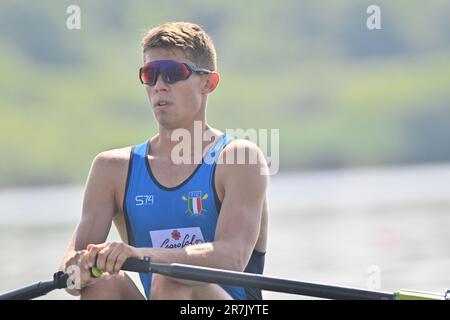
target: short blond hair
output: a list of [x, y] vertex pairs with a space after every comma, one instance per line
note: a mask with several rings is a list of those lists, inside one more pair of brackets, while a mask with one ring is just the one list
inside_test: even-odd
[[168, 22], [153, 28], [149, 30], [142, 40], [141, 44], [143, 53], [147, 50], [154, 48], [173, 49], [181, 49], [188, 59], [192, 61], [196, 66], [208, 69], [215, 72], [217, 68], [217, 62], [216, 53], [213, 42], [206, 32], [201, 27], [196, 24], [187, 22]]

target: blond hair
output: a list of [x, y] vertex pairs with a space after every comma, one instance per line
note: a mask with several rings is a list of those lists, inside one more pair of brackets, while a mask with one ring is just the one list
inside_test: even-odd
[[161, 48], [170, 50], [175, 49], [181, 49], [187, 58], [193, 62], [196, 66], [208, 69], [215, 72], [217, 67], [216, 52], [212, 40], [201, 27], [196, 24], [187, 22], [169, 22], [153, 28], [149, 30], [142, 40], [141, 44], [143, 53], [147, 50], [154, 48]]

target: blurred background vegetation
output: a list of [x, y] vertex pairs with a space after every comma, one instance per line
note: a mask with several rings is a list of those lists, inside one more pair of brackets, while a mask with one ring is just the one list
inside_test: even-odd
[[[157, 132], [145, 93], [136, 75], [141, 64], [140, 40], [149, 28], [167, 21], [183, 20], [198, 23], [211, 35], [216, 45], [221, 84], [209, 100], [208, 115], [210, 124], [222, 130], [229, 128], [280, 128], [280, 169], [284, 171], [450, 161], [450, 111], [450, 1], [305, 1], [293, 0], [271, 1], [234, 0], [222, 1], [193, 0], [185, 1], [49, 1], [1, 1], [0, 9], [0, 187], [84, 182], [92, 160], [99, 151], [140, 143]], [[66, 29], [67, 8], [71, 3], [81, 7], [81, 30]], [[366, 9], [372, 3], [381, 7], [381, 30], [368, 30]]]

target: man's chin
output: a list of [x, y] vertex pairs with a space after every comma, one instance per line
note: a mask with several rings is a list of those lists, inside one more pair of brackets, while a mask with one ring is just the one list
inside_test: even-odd
[[170, 118], [162, 115], [155, 116], [155, 118], [158, 123], [160, 129], [171, 130], [172, 130], [176, 129], [180, 127], [178, 122], [177, 122], [172, 119], [168, 119]]

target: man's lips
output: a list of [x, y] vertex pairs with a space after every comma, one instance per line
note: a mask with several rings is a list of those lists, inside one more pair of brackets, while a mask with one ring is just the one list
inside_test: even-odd
[[158, 110], [160, 109], [164, 109], [170, 107], [172, 105], [173, 105], [170, 101], [164, 100], [161, 99], [161, 100], [156, 101], [153, 106], [155, 110], [156, 109]]

